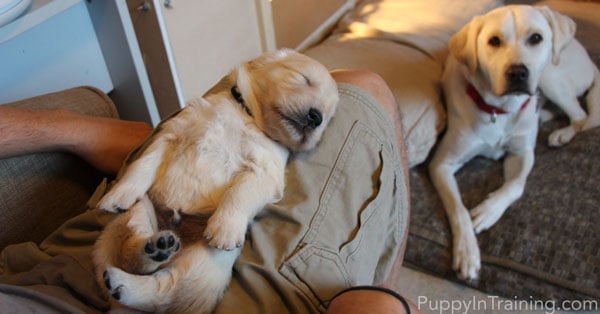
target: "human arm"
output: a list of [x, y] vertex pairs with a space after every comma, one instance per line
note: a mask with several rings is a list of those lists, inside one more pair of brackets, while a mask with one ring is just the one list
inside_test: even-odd
[[18, 108], [7, 106], [0, 106], [0, 158], [6, 158], [20, 155], [40, 152], [61, 151], [72, 153], [80, 157], [101, 171], [108, 173], [116, 173], [131, 150], [141, 143], [153, 130], [147, 123], [127, 121], [117, 119], [85, 115], [62, 109], [45, 109], [39, 110]]

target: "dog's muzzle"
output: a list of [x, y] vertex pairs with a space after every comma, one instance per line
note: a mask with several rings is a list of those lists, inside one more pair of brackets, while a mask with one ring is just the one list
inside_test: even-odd
[[507, 83], [507, 88], [504, 94], [519, 94], [521, 93], [530, 94], [529, 87], [529, 71], [527, 67], [521, 63], [517, 65], [512, 65], [506, 70], [505, 76]]

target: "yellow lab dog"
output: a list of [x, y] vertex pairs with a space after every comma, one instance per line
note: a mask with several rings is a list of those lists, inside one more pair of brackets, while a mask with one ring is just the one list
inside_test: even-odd
[[[522, 195], [528, 175], [534, 165], [534, 151], [539, 121], [538, 90], [568, 113], [572, 124], [551, 134], [548, 144], [557, 146], [567, 143], [577, 131], [600, 125], [600, 81], [598, 71], [581, 45], [574, 38], [575, 24], [570, 18], [544, 7], [517, 5], [501, 7], [474, 19], [450, 39], [449, 46], [450, 52], [443, 76], [443, 86], [446, 99], [448, 123], [446, 132], [430, 164], [430, 176], [443, 202], [453, 235], [453, 267], [462, 279], [476, 279], [480, 268], [480, 254], [475, 234], [487, 229], [494, 225], [508, 207]], [[462, 201], [454, 173], [473, 157], [480, 155], [495, 159], [503, 157], [507, 152], [504, 162], [505, 183], [469, 213]], [[577, 102], [577, 97], [588, 90], [589, 117]]]

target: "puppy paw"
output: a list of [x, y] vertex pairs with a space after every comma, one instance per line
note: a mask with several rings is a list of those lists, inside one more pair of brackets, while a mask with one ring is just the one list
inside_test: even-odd
[[126, 273], [119, 269], [111, 267], [104, 271], [103, 276], [104, 283], [105, 287], [108, 291], [112, 298], [119, 301], [127, 297], [128, 289], [124, 282], [125, 282]]
[[457, 272], [457, 276], [462, 280], [476, 280], [481, 266], [480, 257], [480, 253], [475, 235], [472, 230], [464, 230], [461, 234], [454, 238], [453, 249], [453, 269]]
[[170, 230], [167, 230], [156, 233], [153, 237], [151, 237], [144, 247], [144, 251], [143, 252], [145, 256], [155, 262], [159, 263], [163, 263], [168, 261], [174, 254], [178, 252], [181, 246], [179, 238]]
[[223, 217], [217, 210], [208, 221], [204, 234], [205, 237], [208, 241], [208, 245], [219, 249], [230, 250], [241, 247], [244, 241], [248, 223], [246, 220], [235, 217]]
[[103, 274], [103, 281], [104, 285], [111, 297], [120, 303], [138, 310], [154, 313], [159, 312], [165, 312], [165, 309], [160, 307], [161, 304], [170, 303], [168, 296], [172, 294], [171, 285], [177, 285], [173, 281], [168, 271], [151, 275], [137, 275], [128, 273], [116, 267], [108, 267]]
[[141, 193], [134, 188], [129, 188], [125, 186], [121, 185], [117, 185], [112, 189], [100, 200], [98, 204], [98, 208], [107, 212], [117, 213], [126, 211], [138, 201], [142, 198], [143, 192]]
[[575, 136], [576, 132], [575, 128], [571, 125], [554, 131], [550, 134], [550, 135], [548, 139], [548, 145], [552, 147], [559, 147], [564, 145], [570, 142], [574, 136]]

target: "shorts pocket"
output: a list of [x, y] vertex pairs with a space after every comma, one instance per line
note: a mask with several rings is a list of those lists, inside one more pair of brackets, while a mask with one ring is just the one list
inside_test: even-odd
[[292, 255], [288, 257], [280, 268], [280, 272], [317, 304], [324, 307], [336, 293], [345, 288], [356, 285], [371, 285], [383, 280], [395, 259], [400, 241], [397, 213], [394, 200], [395, 186], [395, 170], [392, 155], [384, 141], [360, 122], [356, 122], [350, 131], [329, 176], [321, 195], [318, 207], [312, 219], [308, 230]]

